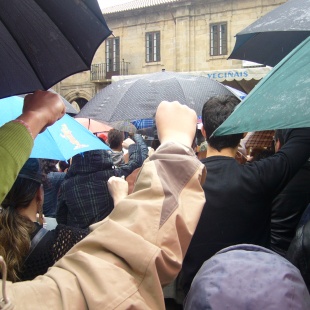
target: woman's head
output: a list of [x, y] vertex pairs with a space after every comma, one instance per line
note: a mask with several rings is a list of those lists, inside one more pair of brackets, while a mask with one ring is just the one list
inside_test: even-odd
[[8, 208], [8, 207], [16, 209], [23, 208], [27, 208], [35, 196], [42, 183], [42, 177], [40, 163], [38, 159], [28, 159], [27, 161], [20, 171], [15, 182], [5, 198], [2, 204], [2, 208]]
[[24, 259], [27, 254], [28, 254], [30, 246], [30, 234], [34, 232], [35, 226], [33, 222], [27, 217], [23, 215], [25, 210], [29, 208], [32, 205], [39, 210], [42, 205], [42, 194], [41, 186], [42, 178], [40, 164], [39, 160], [35, 159], [29, 159], [22, 168], [16, 180], [1, 205], [0, 222], [0, 255], [2, 255], [6, 261], [8, 266], [8, 279], [12, 281], [18, 281], [18, 274], [21, 272]]

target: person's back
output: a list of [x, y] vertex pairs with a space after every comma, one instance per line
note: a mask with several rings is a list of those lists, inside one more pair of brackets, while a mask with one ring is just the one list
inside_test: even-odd
[[95, 150], [76, 155], [72, 158], [72, 163], [68, 171], [64, 181], [61, 186], [58, 199], [56, 219], [58, 223], [64, 224], [75, 227], [86, 228], [108, 216], [112, 211], [114, 206], [112, 198], [108, 191], [107, 182], [111, 176], [122, 176], [126, 177], [137, 168], [141, 167], [143, 162], [147, 156], [148, 150], [140, 135], [135, 135], [136, 143], [129, 146], [129, 163], [115, 167], [112, 159], [109, 153], [104, 150]]
[[211, 98], [205, 105], [203, 111], [203, 132], [206, 136], [208, 144], [207, 158], [202, 160], [207, 169], [207, 176], [203, 187], [206, 198], [206, 202], [196, 229], [185, 258], [180, 276], [180, 282], [185, 294], [186, 294], [195, 275], [205, 260], [209, 259], [214, 254], [225, 247], [241, 243], [249, 243], [269, 247], [270, 239], [270, 207], [272, 199], [285, 186], [307, 159], [310, 154], [310, 129], [298, 129], [287, 132], [287, 144], [276, 154], [265, 159], [244, 165], [239, 164], [235, 159], [235, 157], [242, 134], [218, 137], [210, 137], [213, 132], [231, 113], [238, 103], [237, 99], [230, 97]]
[[[46, 230], [44, 235], [36, 245], [31, 253], [24, 262], [23, 267], [23, 271], [19, 276], [21, 281], [32, 280], [37, 276], [42, 275], [47, 272], [48, 268], [50, 267], [68, 252], [73, 246], [89, 234], [89, 229], [82, 229], [74, 227], [70, 227], [65, 225], [59, 224], [52, 230]], [[35, 223], [36, 227], [35, 231], [31, 234], [31, 240], [34, 240], [35, 237], [43, 227]]]

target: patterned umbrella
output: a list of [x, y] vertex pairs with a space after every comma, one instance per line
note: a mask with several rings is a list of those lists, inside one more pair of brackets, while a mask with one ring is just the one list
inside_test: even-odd
[[159, 72], [112, 83], [106, 87], [93, 97], [81, 110], [76, 117], [89, 118], [100, 121], [110, 122], [122, 120], [127, 120], [131, 121], [153, 117], [160, 102], [164, 100], [169, 101], [177, 101], [188, 106], [196, 111], [197, 115], [201, 115], [202, 108], [204, 104], [210, 97], [218, 95], [235, 95], [221, 83], [203, 76], [197, 76], [172, 72]]
[[[47, 129], [36, 137], [30, 158], [39, 158], [61, 160], [67, 160], [77, 154], [92, 150], [101, 149], [106, 150], [111, 149], [103, 143], [99, 139], [83, 126], [67, 114], [66, 114], [51, 126], [47, 127]], [[23, 99], [19, 96], [5, 98], [0, 100], [0, 126], [16, 118], [21, 114], [23, 106]]]

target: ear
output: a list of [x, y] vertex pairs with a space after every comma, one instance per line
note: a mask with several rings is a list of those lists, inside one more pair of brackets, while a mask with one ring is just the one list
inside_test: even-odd
[[43, 204], [44, 200], [44, 192], [43, 185], [41, 185], [38, 189], [36, 194], [36, 198], [37, 202], [39, 202]]
[[245, 138], [247, 134], [247, 132], [243, 133], [243, 138]]
[[207, 138], [206, 132], [203, 126], [202, 126], [200, 130], [201, 130], [202, 135], [206, 138]]

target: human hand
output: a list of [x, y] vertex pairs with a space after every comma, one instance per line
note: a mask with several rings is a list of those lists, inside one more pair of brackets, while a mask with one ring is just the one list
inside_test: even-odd
[[135, 140], [134, 142], [131, 138], [128, 138], [124, 140], [122, 144], [123, 147], [127, 149], [129, 148], [129, 145], [134, 144], [135, 144]]
[[183, 105], [176, 101], [170, 102], [164, 101], [159, 104], [157, 109], [156, 116], [156, 123], [158, 135], [161, 144], [167, 142], [172, 141], [181, 143], [189, 147], [191, 147], [196, 131], [197, 116], [195, 111], [191, 109], [187, 106]]
[[34, 137], [38, 134], [42, 132], [49, 126], [55, 123], [59, 119], [64, 116], [65, 112], [65, 106], [61, 97], [57, 94], [52, 92], [46, 91], [37, 91], [32, 94], [26, 95], [24, 99], [23, 113], [18, 119], [22, 120], [28, 124], [32, 132]]
[[115, 206], [117, 203], [128, 195], [128, 182], [122, 177], [120, 177], [122, 178], [113, 176], [111, 177], [110, 177], [107, 183], [110, 194], [112, 196], [114, 203]]
[[148, 150], [148, 157], [152, 156], [154, 153], [155, 152], [154, 148], [149, 147]]

